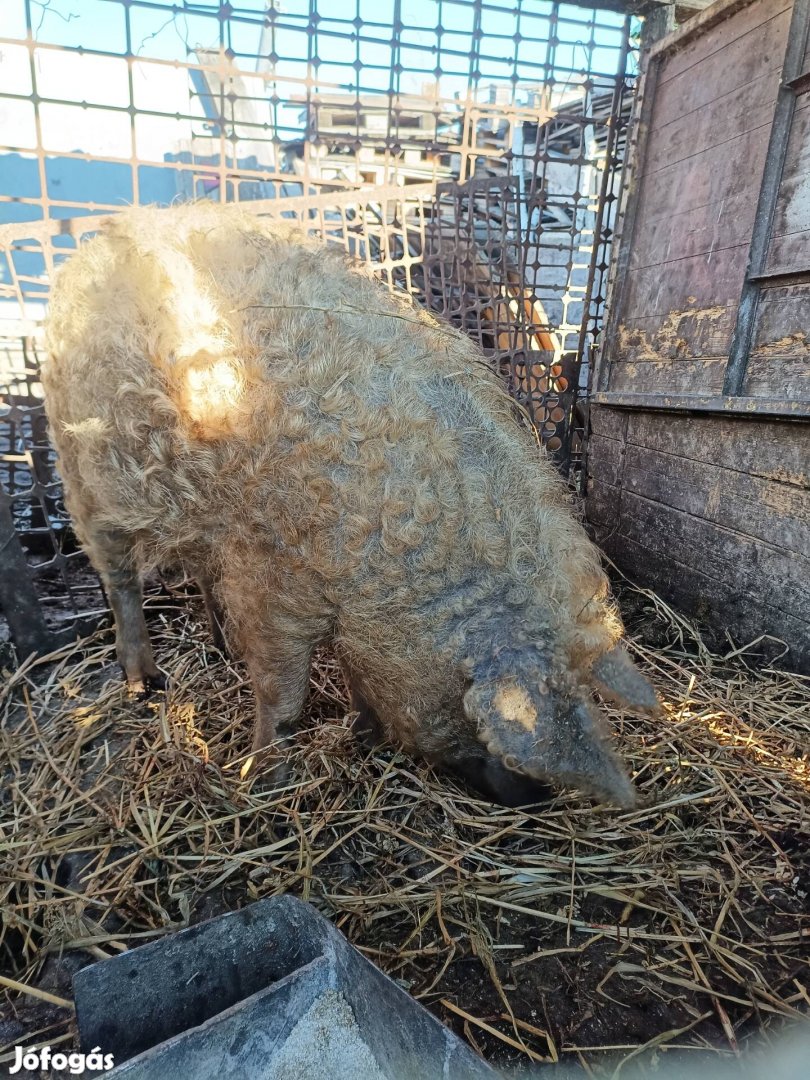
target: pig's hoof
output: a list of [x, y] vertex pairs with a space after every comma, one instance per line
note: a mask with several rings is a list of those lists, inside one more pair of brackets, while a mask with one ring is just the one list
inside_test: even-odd
[[168, 685], [168, 679], [165, 674], [157, 670], [154, 673], [146, 676], [147, 687], [150, 689], [165, 691]]
[[278, 789], [283, 788], [289, 785], [292, 779], [292, 769], [289, 761], [278, 761], [271, 766], [267, 771], [267, 775], [272, 787]]
[[127, 691], [129, 695], [138, 698], [144, 698], [153, 690], [166, 690], [168, 683], [168, 678], [161, 672], [155, 669], [155, 672], [150, 674], [144, 674], [126, 679]]
[[240, 771], [240, 777], [243, 779], [260, 775], [271, 790], [285, 787], [290, 781], [292, 773], [290, 763], [285, 760], [276, 761], [271, 763], [268, 761], [271, 750], [266, 747], [259, 749], [255, 749], [242, 765]]
[[240, 780], [251, 780], [258, 778], [262, 788], [270, 792], [280, 792], [292, 782], [293, 773], [288, 761], [277, 761], [272, 765], [268, 766], [262, 762], [262, 753], [249, 755], [239, 771]]

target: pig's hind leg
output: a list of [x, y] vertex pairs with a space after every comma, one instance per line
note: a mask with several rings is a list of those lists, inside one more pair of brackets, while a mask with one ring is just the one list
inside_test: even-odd
[[155, 663], [148, 630], [144, 616], [141, 577], [130, 542], [124, 534], [116, 531], [93, 533], [86, 547], [91, 560], [100, 574], [113, 612], [115, 625], [117, 658], [124, 672], [129, 690], [142, 695], [149, 687], [164, 689], [167, 680]]

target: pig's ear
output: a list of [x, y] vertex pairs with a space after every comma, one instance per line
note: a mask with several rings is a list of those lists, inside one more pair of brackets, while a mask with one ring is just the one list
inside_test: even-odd
[[621, 708], [652, 715], [660, 714], [661, 706], [655, 690], [652, 685], [638, 669], [622, 646], [618, 644], [593, 663], [592, 676], [595, 686], [605, 699]]
[[540, 780], [578, 789], [625, 808], [633, 808], [637, 803], [637, 794], [618, 757], [610, 746], [610, 736], [600, 720], [585, 701], [556, 699], [544, 686], [532, 692], [515, 680], [501, 680], [471, 687], [464, 697], [465, 713], [477, 723], [478, 736], [490, 753], [510, 767]]

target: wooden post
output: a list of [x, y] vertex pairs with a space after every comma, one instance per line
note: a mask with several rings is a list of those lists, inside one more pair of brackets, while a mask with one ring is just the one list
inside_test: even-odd
[[21, 662], [33, 653], [47, 653], [57, 646], [57, 638], [46, 625], [32, 581], [29, 567], [13, 522], [10, 497], [0, 486], [0, 608], [8, 621], [12, 638]]

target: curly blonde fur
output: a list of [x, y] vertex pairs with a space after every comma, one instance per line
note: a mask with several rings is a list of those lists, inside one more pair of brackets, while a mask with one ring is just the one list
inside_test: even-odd
[[288, 223], [268, 222], [241, 210], [202, 203], [164, 210], [135, 208], [118, 216], [69, 260], [54, 284], [48, 330], [46, 401], [71, 515], [93, 562], [107, 574], [122, 561], [140, 568], [179, 560], [211, 578], [226, 609], [233, 639], [248, 663], [267, 732], [294, 723], [312, 646], [333, 640], [357, 694], [379, 718], [388, 736], [436, 760], [486, 739], [481, 720], [470, 720], [460, 707], [466, 687], [497, 644], [521, 642], [543, 664], [542, 682], [569, 696], [589, 682], [592, 664], [615, 646], [622, 632], [598, 554], [572, 513], [562, 482], [516, 415], [513, 403], [469, 339], [399, 295], [392, 295], [366, 270]]

